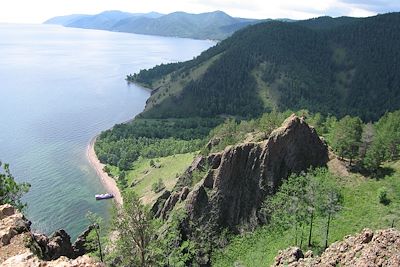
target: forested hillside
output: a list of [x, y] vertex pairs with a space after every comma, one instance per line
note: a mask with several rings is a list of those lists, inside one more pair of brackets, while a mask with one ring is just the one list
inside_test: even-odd
[[224, 114], [246, 117], [253, 117], [273, 109], [281, 110], [306, 108], [313, 112], [320, 112], [341, 117], [347, 114], [358, 116], [364, 120], [376, 120], [386, 112], [400, 108], [400, 75], [398, 71], [400, 64], [400, 13], [391, 13], [362, 19], [348, 18], [321, 18], [298, 22], [279, 22], [275, 21], [258, 24], [241, 30], [193, 60], [181, 63], [163, 65], [128, 76], [128, 80], [141, 83], [157, 90], [149, 100], [145, 111], [141, 116], [150, 118], [185, 117], [200, 116], [205, 117]]

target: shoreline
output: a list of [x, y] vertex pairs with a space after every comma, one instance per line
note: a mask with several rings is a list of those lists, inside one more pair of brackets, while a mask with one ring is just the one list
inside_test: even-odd
[[94, 149], [94, 145], [98, 136], [94, 136], [91, 140], [87, 147], [86, 156], [91, 166], [96, 172], [96, 173], [107, 192], [108, 193], [112, 193], [114, 196], [114, 200], [118, 206], [122, 206], [123, 202], [122, 196], [120, 191], [116, 183], [115, 179], [114, 179], [107, 174], [103, 169], [105, 165], [101, 163], [97, 157], [97, 156]]

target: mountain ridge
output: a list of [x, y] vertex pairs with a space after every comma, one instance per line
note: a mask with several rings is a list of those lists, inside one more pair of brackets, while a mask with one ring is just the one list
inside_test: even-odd
[[107, 11], [94, 15], [75, 15], [55, 17], [43, 22], [47, 24], [59, 24], [68, 27], [72, 27], [90, 29], [95, 29], [142, 34], [166, 36], [200, 39], [210, 39], [221, 40], [229, 36], [235, 31], [242, 28], [260, 21], [255, 19], [237, 18], [232, 17], [222, 11], [217, 11], [195, 14], [179, 11], [168, 14], [163, 14], [155, 12], [143, 13], [130, 13], [118, 11]]

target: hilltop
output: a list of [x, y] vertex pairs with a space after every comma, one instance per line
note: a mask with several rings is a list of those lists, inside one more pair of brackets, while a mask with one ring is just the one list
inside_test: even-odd
[[128, 76], [128, 80], [140, 83], [155, 90], [148, 101], [142, 117], [149, 118], [190, 117], [197, 116], [206, 117], [224, 114], [246, 117], [254, 117], [271, 110], [304, 109], [325, 114], [331, 114], [341, 117], [348, 114], [358, 116], [367, 121], [377, 119], [386, 112], [400, 108], [400, 76], [398, 70], [400, 59], [400, 13], [391, 13], [367, 18], [332, 18], [324, 17], [298, 22], [284, 22], [274, 21], [261, 23], [242, 29], [191, 61], [162, 65]]

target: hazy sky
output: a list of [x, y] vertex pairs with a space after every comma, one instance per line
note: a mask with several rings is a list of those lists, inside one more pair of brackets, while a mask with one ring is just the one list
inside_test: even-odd
[[368, 16], [391, 11], [400, 11], [400, 0], [144, 0], [140, 1], [134, 0], [1, 0], [0, 9], [0, 22], [36, 23], [40, 23], [49, 18], [54, 16], [72, 14], [93, 14], [108, 10], [120, 10], [130, 12], [145, 12], [156, 11], [162, 13], [169, 13], [175, 11], [184, 11], [194, 13], [198, 13], [217, 10], [222, 10], [233, 16], [255, 18], [283, 18], [302, 19], [324, 15], [337, 16]]

